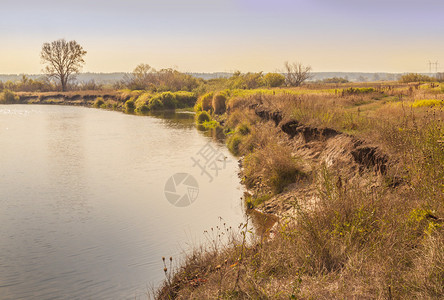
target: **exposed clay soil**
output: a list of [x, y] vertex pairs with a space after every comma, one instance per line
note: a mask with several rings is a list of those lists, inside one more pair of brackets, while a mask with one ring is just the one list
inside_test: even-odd
[[307, 178], [288, 186], [284, 192], [273, 197], [259, 206], [256, 210], [281, 217], [292, 216], [296, 208], [295, 202], [311, 205], [317, 201], [317, 192], [315, 175], [322, 166], [326, 166], [335, 176], [335, 184], [339, 186], [345, 183], [353, 183], [363, 188], [376, 187], [383, 184], [383, 177], [387, 172], [389, 165], [389, 157], [385, 154], [375, 145], [369, 144], [354, 137], [331, 128], [318, 128], [305, 125], [294, 119], [284, 119], [282, 112], [269, 110], [265, 107], [259, 105], [255, 107], [251, 107], [263, 122], [262, 126], [274, 127], [277, 133], [285, 133], [281, 141], [291, 146], [293, 156], [300, 161], [304, 172], [308, 174]]

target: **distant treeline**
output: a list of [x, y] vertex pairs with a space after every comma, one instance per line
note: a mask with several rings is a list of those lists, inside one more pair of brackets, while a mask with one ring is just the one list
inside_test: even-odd
[[[351, 72], [312, 72], [312, 76], [311, 81], [320, 81], [331, 78], [343, 78], [351, 82], [379, 81], [384, 80], [388, 81], [399, 80], [404, 73], [373, 73]], [[76, 81], [79, 83], [85, 83], [93, 81], [99, 84], [113, 84], [124, 79], [125, 75], [130, 74], [125, 72], [103, 73], [94, 73], [88, 72], [78, 74]], [[185, 74], [190, 75], [196, 78], [200, 78], [206, 80], [221, 78], [229, 78], [236, 72], [220, 72], [206, 73], [186, 72]], [[26, 75], [29, 79], [38, 80], [42, 80], [45, 75], [41, 74], [0, 74], [0, 81], [4, 83], [8, 81], [15, 82], [21, 80], [23, 75]], [[430, 76], [435, 74], [422, 73], [420, 74]]]
[[[77, 75], [74, 80], [68, 83], [68, 89], [72, 91], [87, 90], [104, 90], [117, 89], [148, 90], [153, 92], [178, 91], [188, 91], [200, 94], [213, 90], [232, 89], [251, 89], [265, 87], [296, 86], [288, 83], [288, 74], [282, 73], [273, 73], [255, 72], [242, 73], [238, 71], [231, 73], [183, 73], [171, 68], [156, 70], [145, 64], [140, 64], [130, 73], [82, 73]], [[417, 82], [444, 81], [444, 73], [439, 73], [433, 76], [415, 73], [402, 74], [386, 73], [314, 72], [307, 78], [307, 82], [318, 83], [338, 83], [384, 81]], [[31, 92], [44, 92], [61, 90], [58, 83], [50, 80], [44, 75], [0, 75], [0, 91], [5, 90]]]

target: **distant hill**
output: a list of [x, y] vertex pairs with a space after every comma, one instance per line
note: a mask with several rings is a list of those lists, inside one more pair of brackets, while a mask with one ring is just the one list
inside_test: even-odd
[[387, 80], [391, 81], [399, 79], [402, 74], [390, 73], [377, 73], [355, 72], [313, 72], [313, 76], [311, 80], [314, 81], [321, 80], [334, 77], [339, 77], [344, 78], [352, 82], [356, 82], [373, 81]]
[[[93, 80], [99, 84], [110, 84], [114, 83], [123, 79], [126, 73], [120, 72], [114, 73], [82, 73], [77, 75], [77, 82], [89, 82]], [[0, 81], [4, 82], [9, 81], [17, 81], [21, 80], [21, 79], [24, 74], [0, 74]], [[39, 79], [45, 76], [42, 74], [26, 74], [26, 76], [32, 79]]]
[[[384, 72], [377, 73], [355, 72], [312, 72], [313, 76], [310, 81], [316, 81], [334, 77], [341, 77], [353, 82], [359, 81], [360, 82], [365, 81], [398, 80], [402, 73], [382, 73]], [[116, 72], [114, 73], [82, 73], [77, 76], [77, 81], [85, 83], [87, 82], [94, 81], [98, 84], [112, 84], [121, 80], [122, 80], [127, 73], [121, 72]], [[201, 78], [206, 80], [220, 78], [229, 78], [233, 73], [223, 72], [215, 72], [213, 73], [186, 73], [197, 78]], [[0, 81], [4, 82], [9, 81], [18, 81], [22, 79], [23, 74], [0, 74]], [[35, 79], [41, 78], [45, 75], [39, 74], [25, 74], [30, 78]], [[430, 75], [432, 74], [424, 73], [424, 75]]]
[[212, 73], [186, 73], [197, 78], [201, 78], [207, 80], [212, 79], [223, 78], [227, 78], [232, 76], [232, 73], [224, 72], [216, 72]]

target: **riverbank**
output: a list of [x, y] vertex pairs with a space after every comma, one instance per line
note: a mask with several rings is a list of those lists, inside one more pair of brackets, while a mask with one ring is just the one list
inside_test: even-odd
[[187, 260], [172, 273], [167, 269], [167, 280], [157, 294], [158, 299], [223, 299], [374, 298], [406, 298], [439, 299], [444, 293], [444, 225], [444, 201], [443, 92], [433, 87], [424, 86], [420, 88], [352, 89], [328, 95], [305, 94], [301, 95], [268, 95], [260, 94], [226, 98], [226, 112], [215, 114], [215, 107], [209, 110], [213, 121], [218, 122], [228, 136], [227, 147], [241, 158], [243, 182], [251, 193], [245, 197], [247, 206], [279, 217], [279, 222], [273, 227], [270, 239], [261, 234], [253, 244], [243, 239], [253, 224], [247, 223], [242, 226], [238, 235], [233, 234], [228, 244], [213, 248], [201, 248], [190, 254]]
[[0, 103], [13, 104], [46, 104], [82, 106], [100, 108], [144, 115], [156, 111], [182, 109], [192, 108], [197, 100], [197, 94], [183, 91], [177, 92], [158, 92], [160, 93], [146, 91], [118, 90], [103, 91], [85, 91], [63, 92], [18, 92], [4, 91], [0, 96]]

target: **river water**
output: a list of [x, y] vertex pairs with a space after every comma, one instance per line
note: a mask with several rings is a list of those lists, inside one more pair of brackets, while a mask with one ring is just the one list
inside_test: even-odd
[[[244, 194], [237, 175], [238, 167], [236, 160], [223, 145], [197, 131], [193, 125], [193, 115], [188, 113], [172, 113], [160, 116], [145, 117], [81, 107], [25, 105], [2, 105], [0, 109], [0, 299], [146, 299], [146, 294], [164, 279], [162, 256], [178, 261], [184, 253], [205, 240], [203, 232], [224, 222], [234, 227], [245, 220], [240, 198]], [[202, 172], [205, 162], [207, 173]], [[213, 159], [210, 166], [210, 153]]]

